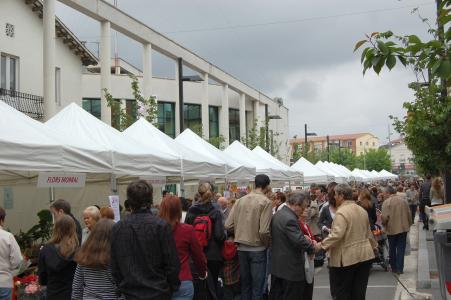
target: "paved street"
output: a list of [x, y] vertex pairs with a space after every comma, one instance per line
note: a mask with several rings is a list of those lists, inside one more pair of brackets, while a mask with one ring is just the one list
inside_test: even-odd
[[[396, 288], [396, 281], [392, 274], [383, 270], [380, 266], [375, 265], [372, 269], [370, 275], [366, 299], [369, 300], [377, 299], [378, 300], [394, 299]], [[314, 299], [331, 299], [330, 294], [328, 271], [327, 266], [322, 266], [324, 267], [317, 268], [315, 278], [314, 295]]]

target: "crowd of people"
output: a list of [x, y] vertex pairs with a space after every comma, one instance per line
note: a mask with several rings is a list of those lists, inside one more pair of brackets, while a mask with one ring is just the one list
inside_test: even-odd
[[[312, 299], [314, 287], [314, 267], [326, 260], [329, 271], [330, 290], [333, 300], [364, 299], [371, 266], [380, 249], [372, 233], [376, 227], [383, 228], [388, 237], [390, 266], [392, 273], [403, 274], [407, 235], [420, 206], [420, 219], [427, 230], [427, 218], [423, 211], [425, 206], [443, 203], [443, 188], [439, 181], [426, 177], [425, 182], [407, 181], [368, 185], [354, 185], [331, 183], [327, 185], [313, 185], [304, 190], [272, 193], [270, 177], [260, 174], [255, 177], [255, 189], [248, 194], [241, 192], [228, 198], [216, 193], [214, 183], [204, 182], [199, 184], [197, 193], [192, 202], [166, 192], [158, 209], [153, 204], [153, 187], [144, 180], [132, 182], [127, 188], [126, 212], [118, 223], [114, 222], [114, 211], [108, 207], [88, 206], [83, 213], [84, 229], [72, 214], [70, 204], [61, 198], [49, 206], [55, 220], [51, 239], [41, 248], [38, 263], [39, 284], [46, 287], [46, 300], [81, 299], [222, 299], [226, 300], [289, 299]], [[0, 300], [11, 300], [12, 270], [18, 267], [22, 260], [20, 249], [12, 234], [0, 228]], [[0, 226], [5, 222], [5, 211], [0, 208]]]

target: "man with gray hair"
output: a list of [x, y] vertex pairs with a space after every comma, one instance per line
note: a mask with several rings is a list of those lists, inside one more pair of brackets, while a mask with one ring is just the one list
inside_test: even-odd
[[347, 184], [338, 184], [335, 188], [335, 200], [337, 209], [329, 236], [315, 247], [317, 251], [321, 249], [329, 252], [330, 281], [333, 286], [330, 287], [334, 292], [335, 299], [339, 300], [360, 299], [365, 299], [371, 262], [374, 258], [374, 249], [377, 249], [377, 243], [374, 241], [370, 226], [368, 215], [365, 209], [355, 203], [352, 199], [352, 188]]
[[393, 273], [399, 274], [403, 273], [407, 234], [409, 231], [412, 224], [412, 219], [408, 201], [401, 195], [399, 195], [394, 187], [389, 185], [387, 186], [385, 192], [390, 195], [383, 203], [382, 208], [382, 223], [385, 227], [385, 231], [387, 235], [389, 244], [389, 255], [390, 265]]
[[270, 299], [303, 299], [303, 295], [306, 287], [304, 251], [311, 255], [314, 253], [314, 245], [304, 235], [300, 228], [296, 211], [301, 211], [307, 208], [309, 200], [309, 195], [303, 191], [301, 192], [294, 192], [289, 195], [285, 206], [275, 213], [272, 219], [271, 226], [272, 248], [271, 261], [271, 282]]

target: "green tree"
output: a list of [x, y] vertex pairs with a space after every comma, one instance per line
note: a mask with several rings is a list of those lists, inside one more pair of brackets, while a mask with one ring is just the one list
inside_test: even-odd
[[268, 125], [268, 119], [265, 123], [264, 126], [258, 127], [258, 123], [256, 119], [254, 119], [252, 127], [248, 130], [247, 135], [242, 137], [241, 141], [245, 146], [251, 150], [258, 146], [268, 151], [272, 155], [280, 160], [280, 155], [279, 151], [280, 151], [281, 142], [277, 142], [274, 138], [280, 135], [279, 131], [275, 133], [271, 130], [269, 130], [267, 135]]
[[380, 171], [384, 169], [387, 170], [391, 170], [391, 161], [390, 156], [387, 150], [381, 148], [379, 149], [368, 149], [365, 153], [360, 155], [356, 157], [356, 164], [355, 162], [356, 167], [360, 169], [373, 170]]
[[[136, 105], [136, 117], [144, 117], [147, 121], [156, 126], [157, 126], [158, 122], [157, 112], [158, 106], [155, 97], [145, 98], [142, 94], [140, 89], [139, 84], [138, 78], [134, 75], [129, 75], [131, 82], [131, 86], [132, 94], [134, 98]], [[136, 120], [135, 116], [128, 114], [126, 110], [121, 107], [120, 101], [114, 98], [107, 89], [103, 90], [108, 105], [111, 109], [113, 118], [112, 122], [113, 127], [117, 128], [118, 130], [122, 131], [129, 127]]]
[[414, 153], [416, 166], [426, 174], [445, 176], [445, 198], [451, 200], [451, 100], [448, 94], [448, 89], [451, 85], [451, 59], [450, 52], [451, 30], [449, 24], [451, 20], [451, 0], [437, 0], [437, 15], [436, 28], [431, 27], [428, 20], [420, 17], [424, 23], [429, 26], [429, 40], [423, 42], [417, 35], [396, 35], [389, 31], [380, 33], [376, 32], [366, 36], [364, 40], [357, 42], [354, 51], [365, 45], [361, 58], [364, 73], [372, 68], [378, 75], [385, 66], [390, 70], [395, 67], [398, 60], [402, 65], [412, 67], [418, 80], [408, 86], [415, 91], [415, 99], [404, 103], [407, 113], [403, 119], [393, 118], [395, 129], [404, 136], [406, 145]]
[[[330, 150], [330, 161], [334, 163], [342, 165], [351, 170], [355, 168], [355, 163], [356, 157], [352, 150], [348, 148], [344, 148], [332, 147]], [[327, 153], [327, 150], [324, 151]]]

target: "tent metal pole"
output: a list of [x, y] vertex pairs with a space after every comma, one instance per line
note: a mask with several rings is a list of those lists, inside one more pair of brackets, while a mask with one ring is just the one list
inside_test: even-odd
[[111, 174], [111, 190], [112, 194], [116, 194], [117, 192], [117, 179], [115, 174]]
[[50, 187], [49, 189], [50, 203], [54, 202], [55, 200], [55, 192], [54, 187]]

